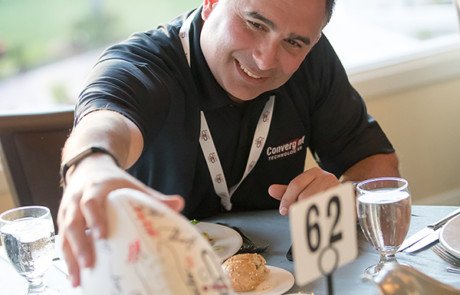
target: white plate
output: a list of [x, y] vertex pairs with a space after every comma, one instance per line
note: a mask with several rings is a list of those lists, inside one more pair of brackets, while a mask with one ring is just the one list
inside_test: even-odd
[[206, 232], [213, 241], [213, 245], [212, 246], [215, 251], [217, 255], [221, 260], [221, 262], [234, 255], [241, 247], [243, 242], [240, 234], [231, 228], [221, 225], [212, 223], [204, 222], [200, 222], [196, 225], [200, 232]]
[[254, 291], [242, 292], [236, 293], [239, 295], [279, 295], [284, 293], [292, 287], [294, 283], [294, 276], [288, 271], [284, 269], [272, 266], [267, 266], [270, 272], [266, 280], [259, 285]]
[[442, 245], [446, 248], [448, 252], [460, 259], [460, 234], [459, 236], [460, 228], [460, 215], [458, 215], [445, 224], [441, 231], [439, 239]]

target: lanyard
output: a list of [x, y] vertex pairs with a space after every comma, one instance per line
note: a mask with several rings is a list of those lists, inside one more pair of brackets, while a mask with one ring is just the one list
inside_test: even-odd
[[[251, 148], [245, 170], [244, 174], [239, 182], [229, 189], [228, 188], [220, 160], [218, 155], [203, 111], [201, 111], [200, 134], [199, 142], [207, 164], [216, 194], [221, 198], [221, 203], [226, 210], [231, 210], [232, 206], [231, 201], [231, 197], [242, 182], [251, 171], [257, 162], [263, 149], [269, 130], [273, 112], [275, 96], [272, 95], [266, 104], [259, 118], [255, 133], [252, 142]], [[190, 54], [189, 33], [190, 25], [198, 10], [196, 10], [184, 21], [179, 34], [183, 49], [190, 67]]]

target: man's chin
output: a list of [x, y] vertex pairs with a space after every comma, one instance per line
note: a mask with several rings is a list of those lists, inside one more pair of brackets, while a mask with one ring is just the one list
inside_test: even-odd
[[227, 92], [228, 95], [232, 101], [237, 103], [241, 103], [255, 99], [258, 96], [252, 97], [254, 96], [247, 96], [237, 95], [239, 96], [234, 95], [231, 93]]
[[258, 97], [262, 94], [271, 91], [280, 87], [285, 83], [281, 83], [278, 85], [271, 85], [271, 87], [262, 87], [265, 89], [259, 89], [262, 88], [256, 89], [243, 89], [243, 91], [242, 92], [240, 88], [235, 91], [231, 91], [233, 92], [226, 91], [230, 98], [234, 101], [238, 103], [239, 102], [251, 101]]

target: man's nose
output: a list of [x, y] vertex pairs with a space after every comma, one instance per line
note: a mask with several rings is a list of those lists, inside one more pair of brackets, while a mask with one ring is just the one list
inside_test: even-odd
[[272, 69], [276, 67], [278, 62], [278, 49], [279, 51], [278, 45], [274, 42], [264, 42], [260, 43], [254, 51], [253, 56], [256, 64], [260, 70], [268, 70]]

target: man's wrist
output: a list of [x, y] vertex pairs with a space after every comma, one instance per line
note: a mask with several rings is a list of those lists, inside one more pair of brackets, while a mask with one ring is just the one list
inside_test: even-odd
[[62, 164], [60, 171], [61, 184], [65, 189], [66, 183], [66, 176], [70, 168], [74, 167], [80, 163], [81, 161], [90, 156], [94, 154], [100, 153], [101, 154], [105, 154], [111, 157], [117, 166], [120, 166], [118, 161], [116, 158], [110, 151], [103, 147], [97, 146], [92, 146], [84, 149], [76, 155], [69, 160]]

